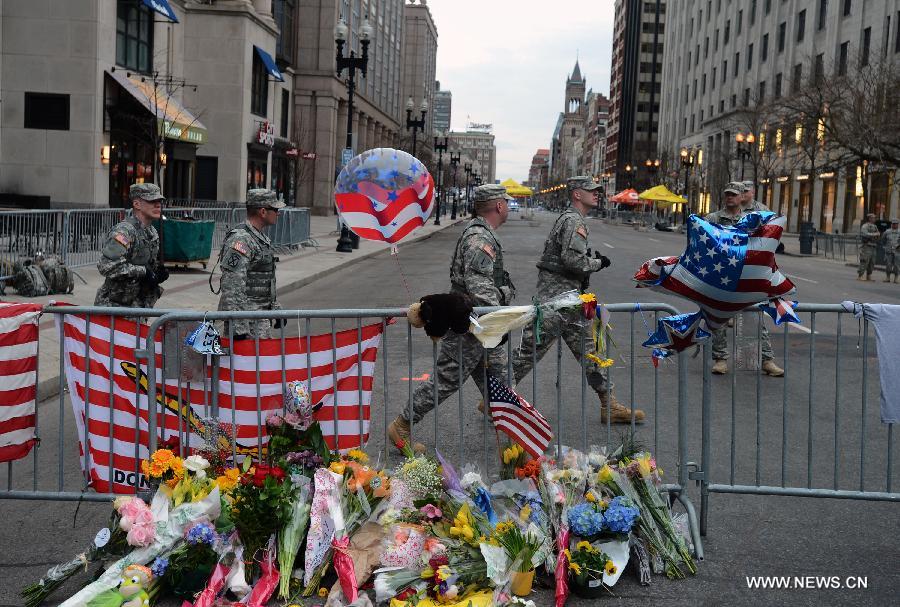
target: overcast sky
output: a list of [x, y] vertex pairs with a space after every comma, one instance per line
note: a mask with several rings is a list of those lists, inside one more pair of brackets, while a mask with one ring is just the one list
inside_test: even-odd
[[558, 114], [564, 107], [565, 80], [573, 68], [577, 57], [588, 87], [608, 95], [613, 21], [613, 0], [428, 0], [438, 32], [437, 76], [442, 89], [451, 89], [453, 98], [451, 125], [454, 130], [464, 130], [467, 119], [480, 123], [492, 123], [497, 147], [497, 177], [501, 181], [511, 177], [521, 182], [526, 179], [532, 156], [538, 148], [548, 148]]

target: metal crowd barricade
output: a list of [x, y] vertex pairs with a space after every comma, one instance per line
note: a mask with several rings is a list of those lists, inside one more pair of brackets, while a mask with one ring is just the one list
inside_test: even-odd
[[[704, 346], [702, 382], [701, 462], [689, 476], [701, 486], [701, 531], [706, 534], [710, 493], [729, 493], [851, 499], [900, 502], [893, 459], [894, 424], [880, 424], [877, 406], [871, 406], [871, 396], [878, 393], [878, 370], [868, 320], [857, 320], [839, 304], [799, 304], [796, 309], [804, 324], [785, 323], [780, 330], [781, 348], [773, 346], [773, 352], [784, 360], [785, 378], [763, 378], [761, 369], [739, 378], [736, 370], [718, 380], [711, 377], [711, 347]], [[763, 450], [778, 454], [776, 467], [761, 460]], [[757, 325], [757, 356], [762, 356], [761, 321]], [[860, 378], [860, 386], [845, 385], [849, 378]], [[732, 332], [732, 353], [737, 351], [736, 337]]]

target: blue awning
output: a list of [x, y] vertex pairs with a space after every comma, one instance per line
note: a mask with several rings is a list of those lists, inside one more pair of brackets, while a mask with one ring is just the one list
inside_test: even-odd
[[277, 66], [272, 56], [264, 50], [257, 46], [253, 46], [255, 51], [266, 68], [268, 74], [276, 80], [281, 82], [285, 82], [283, 76]]
[[177, 23], [178, 21], [177, 17], [168, 0], [143, 0], [141, 2], [151, 10], [165, 17], [171, 21]]

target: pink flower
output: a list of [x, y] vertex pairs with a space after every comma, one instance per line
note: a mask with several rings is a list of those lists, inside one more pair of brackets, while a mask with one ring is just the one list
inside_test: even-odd
[[266, 424], [274, 428], [278, 428], [284, 424], [284, 420], [280, 414], [276, 413], [272, 413], [266, 420]]
[[152, 525], [142, 525], [135, 524], [131, 528], [126, 537], [127, 544], [138, 547], [145, 547], [151, 545], [155, 537], [155, 527]]
[[432, 504], [426, 504], [420, 508], [420, 512], [429, 520], [436, 520], [442, 518], [442, 513], [441, 509], [437, 507]]
[[133, 520], [137, 517], [138, 513], [144, 510], [148, 510], [148, 508], [141, 498], [133, 497], [120, 506], [118, 513], [124, 518], [128, 518]]
[[135, 525], [154, 525], [154, 520], [152, 512], [146, 508], [137, 513], [137, 514], [132, 520]]

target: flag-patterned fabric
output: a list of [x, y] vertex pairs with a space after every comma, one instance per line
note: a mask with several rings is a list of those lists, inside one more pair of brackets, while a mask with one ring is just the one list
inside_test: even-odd
[[413, 156], [405, 152], [389, 148], [376, 148], [365, 152], [354, 158], [343, 168], [338, 177], [335, 188], [335, 203], [342, 220], [352, 231], [362, 238], [396, 244], [426, 222], [431, 213], [434, 201], [434, 181], [423, 164]]
[[[306, 381], [308, 364], [312, 367], [311, 402], [322, 405], [314, 414], [330, 447], [344, 450], [363, 445], [368, 439], [371, 394], [375, 364], [384, 324], [376, 323], [362, 327], [362, 337], [359, 341], [356, 328], [334, 333], [335, 348], [330, 333], [310, 337], [310, 356], [307, 357], [307, 337], [285, 339], [283, 357], [280, 339], [259, 340], [260, 353], [257, 358], [254, 340], [236, 341], [233, 355], [220, 358], [219, 393], [219, 420], [234, 427], [239, 453], [257, 455], [267, 442], [265, 420], [269, 413], [284, 408], [284, 382]], [[79, 437], [83, 470], [91, 486], [98, 492], [133, 493], [136, 479], [143, 487], [147, 481], [134, 475], [141, 459], [148, 458], [148, 379], [144, 369], [136, 364], [134, 350], [142, 346], [148, 334], [148, 326], [117, 317], [113, 326], [110, 317], [91, 316], [89, 325], [83, 315], [64, 315], [63, 322], [65, 371]], [[179, 435], [182, 446], [198, 445], [201, 419], [209, 414], [211, 399], [211, 369], [207, 367], [206, 382], [179, 382], [169, 378], [161, 384], [162, 344], [156, 341], [158, 442]], [[337, 378], [337, 408], [335, 404], [335, 373]]]
[[797, 302], [779, 298], [767, 304], [760, 305], [760, 309], [772, 318], [776, 326], [785, 323], [796, 323], [801, 324], [801, 321], [795, 310], [797, 306]]
[[710, 329], [715, 329], [727, 322], [730, 317], [749, 307], [794, 293], [796, 286], [780, 272], [775, 262], [775, 253], [787, 220], [771, 212], [755, 212], [748, 214], [733, 226], [714, 225], [695, 215], [690, 216], [688, 224], [688, 245], [682, 256], [656, 258], [644, 263], [634, 278], [641, 285], [677, 294], [698, 303]]
[[534, 458], [542, 456], [548, 447], [552, 439], [552, 428], [545, 418], [531, 405], [495, 376], [489, 373], [488, 377], [489, 409], [491, 418], [495, 427], [508, 435], [510, 439], [519, 444]]
[[36, 384], [37, 380], [39, 321], [42, 305], [17, 303], [0, 303], [0, 462], [6, 462], [26, 457], [36, 442]]

